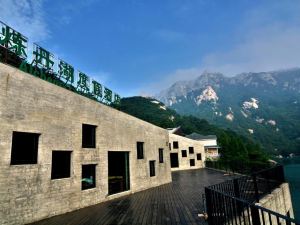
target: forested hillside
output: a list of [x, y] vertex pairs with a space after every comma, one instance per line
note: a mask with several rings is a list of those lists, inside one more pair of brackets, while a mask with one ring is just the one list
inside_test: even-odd
[[155, 99], [140, 97], [131, 97], [129, 98], [123, 98], [120, 105], [115, 106], [117, 109], [163, 128], [171, 128], [181, 126], [182, 131], [187, 135], [196, 132], [204, 135], [215, 134], [218, 138], [218, 143], [221, 147], [222, 160], [230, 163], [233, 165], [239, 166], [248, 164], [257, 165], [266, 163], [268, 158], [266, 154], [261, 149], [259, 145], [244, 137], [230, 130], [226, 130], [210, 124], [206, 120], [191, 116], [181, 116], [173, 110], [168, 108], [162, 103]]

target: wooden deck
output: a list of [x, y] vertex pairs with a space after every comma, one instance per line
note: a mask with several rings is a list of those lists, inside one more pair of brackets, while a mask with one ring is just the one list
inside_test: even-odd
[[198, 170], [180, 171], [172, 173], [173, 182], [169, 184], [164, 185], [106, 202], [47, 219], [32, 224], [35, 225], [83, 225], [118, 224], [143, 224], [147, 225], [152, 224], [160, 225], [189, 224], [206, 224], [203, 219], [197, 217], [198, 213], [202, 213], [204, 209], [203, 204], [202, 195], [204, 192], [204, 187], [210, 185], [221, 182], [232, 177], [226, 176], [221, 173], [207, 169], [200, 169]]

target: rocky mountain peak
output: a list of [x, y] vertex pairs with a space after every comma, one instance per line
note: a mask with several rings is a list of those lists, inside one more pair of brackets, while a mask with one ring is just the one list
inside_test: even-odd
[[218, 98], [217, 94], [211, 86], [207, 86], [207, 88], [202, 91], [201, 95], [197, 96], [195, 99], [196, 104], [199, 105], [203, 102], [208, 101], [215, 103], [218, 101], [219, 97]]
[[213, 73], [205, 71], [199, 76], [199, 77], [195, 79], [192, 86], [193, 86], [193, 89], [201, 88], [205, 88], [206, 86], [210, 86], [215, 88], [219, 88], [223, 81], [226, 79], [224, 75], [220, 73]]

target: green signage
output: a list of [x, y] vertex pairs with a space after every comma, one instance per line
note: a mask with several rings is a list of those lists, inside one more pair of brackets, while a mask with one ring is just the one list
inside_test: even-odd
[[[119, 104], [121, 99], [120, 95], [114, 93], [108, 88], [97, 82], [81, 71], [76, 72], [73, 66], [62, 60], [57, 58], [51, 53], [37, 44], [33, 44], [32, 61], [28, 63], [27, 49], [28, 39], [20, 33], [0, 21], [0, 61], [12, 64], [14, 66], [18, 66], [20, 70], [67, 89], [102, 103], [109, 105], [112, 103]], [[11, 55], [12, 54], [18, 57], [17, 63], [12, 63], [6, 59], [7, 55]], [[2, 51], [4, 47], [5, 51]]]
[[27, 42], [28, 42], [27, 38], [20, 33], [12, 29], [12, 28], [1, 22], [0, 23], [1, 27], [0, 40], [0, 44], [16, 54], [17, 55], [23, 58], [26, 58], [27, 56], [26, 50], [27, 48]]

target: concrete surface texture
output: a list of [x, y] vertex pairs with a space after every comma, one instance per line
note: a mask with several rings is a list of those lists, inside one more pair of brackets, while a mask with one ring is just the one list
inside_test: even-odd
[[[171, 182], [171, 176], [168, 143], [169, 139], [167, 131], [158, 127], [82, 96], [30, 75], [10, 66], [0, 64], [0, 150], [1, 154], [0, 161], [0, 224], [23, 224], [60, 214], [108, 200], [114, 198]], [[108, 151], [123, 151], [129, 153], [130, 191], [108, 196]], [[12, 134], [14, 131], [35, 133], [39, 133], [37, 164], [11, 165]], [[69, 178], [59, 179], [51, 179], [52, 151], [71, 151], [71, 173]], [[96, 164], [96, 187], [88, 190], [81, 190], [82, 166], [88, 164]], [[96, 126], [96, 148], [82, 148], [82, 124], [88, 124]], [[137, 149], [136, 145], [137, 141], [144, 142], [144, 159], [137, 159]], [[155, 176], [149, 177], [149, 160], [155, 160]], [[159, 164], [159, 148], [163, 148], [164, 162]]]

